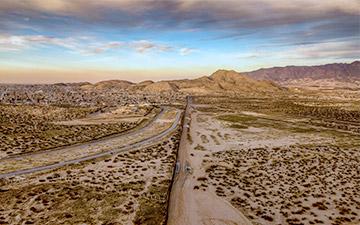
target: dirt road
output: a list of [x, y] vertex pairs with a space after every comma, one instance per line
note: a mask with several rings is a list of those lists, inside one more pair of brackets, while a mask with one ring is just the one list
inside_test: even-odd
[[168, 219], [168, 224], [172, 225], [245, 225], [252, 224], [241, 212], [236, 209], [228, 202], [219, 197], [214, 193], [209, 191], [201, 192], [194, 189], [196, 178], [196, 171], [200, 166], [199, 160], [198, 160], [190, 155], [192, 149], [190, 129], [193, 129], [193, 124], [191, 120], [192, 102], [192, 98], [188, 98], [188, 104], [186, 109], [183, 127], [183, 131], [179, 148], [178, 156], [178, 160], [176, 164], [175, 176], [170, 196]]

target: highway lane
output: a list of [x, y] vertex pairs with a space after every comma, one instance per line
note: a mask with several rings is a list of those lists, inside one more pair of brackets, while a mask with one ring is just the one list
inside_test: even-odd
[[[49, 165], [39, 166], [27, 169], [18, 170], [1, 174], [0, 175], [0, 179], [3, 178], [18, 176], [38, 172], [54, 169], [68, 165], [80, 163], [86, 161], [95, 159], [106, 156], [112, 155], [117, 153], [131, 150], [135, 148], [145, 147], [154, 143], [160, 140], [174, 131], [180, 123], [181, 115], [181, 111], [177, 110], [175, 119], [171, 126], [167, 129], [156, 135], [149, 137], [137, 142], [130, 144], [126, 146], [120, 147], [106, 151], [94, 154], [79, 158], [63, 161], [55, 163]], [[148, 126], [147, 126], [135, 131], [130, 134], [132, 135], [139, 133]], [[156, 121], [159, 117], [159, 115], [152, 121]], [[129, 133], [125, 135], [130, 135]], [[41, 153], [36, 153], [39, 154]]]
[[72, 147], [88, 147], [93, 144], [98, 142], [110, 140], [119, 138], [120, 137], [124, 138], [125, 137], [139, 134], [150, 127], [154, 122], [163, 116], [166, 111], [168, 107], [160, 107], [160, 112], [149, 121], [147, 122], [145, 126], [138, 128], [138, 126], [127, 131], [122, 132], [118, 134], [114, 134], [85, 142], [81, 143], [73, 144], [64, 146], [36, 152], [30, 153], [24, 153], [19, 155], [9, 156], [1, 158], [0, 159], [0, 163], [9, 159], [21, 159], [28, 156], [32, 156], [41, 155], [49, 152], [53, 152], [60, 151], [67, 147], [71, 146]]

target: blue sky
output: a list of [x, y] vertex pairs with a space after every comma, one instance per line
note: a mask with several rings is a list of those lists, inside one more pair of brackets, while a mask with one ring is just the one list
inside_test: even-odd
[[360, 2], [356, 0], [338, 0], [317, 2], [310, 0], [230, 0], [224, 1], [184, 0], [62, 0], [2, 0], [0, 7], [0, 82], [36, 83], [66, 81], [96, 81], [108, 79], [125, 79], [133, 81], [186, 78], [208, 75], [219, 68], [249, 71], [264, 67], [292, 65], [311, 65], [338, 62], [349, 62], [360, 59]]

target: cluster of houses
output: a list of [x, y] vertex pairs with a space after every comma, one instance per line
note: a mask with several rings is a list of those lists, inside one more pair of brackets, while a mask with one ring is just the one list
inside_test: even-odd
[[105, 89], [99, 90], [95, 89], [85, 90], [81, 88], [81, 85], [77, 84], [39, 84], [31, 85], [9, 84], [0, 84], [0, 104], [18, 104], [41, 105], [53, 105], [76, 106], [117, 106], [143, 104], [171, 104], [184, 101], [184, 96], [178, 93], [164, 93], [160, 94], [154, 93], [150, 93], [139, 91], [132, 91], [120, 89]]

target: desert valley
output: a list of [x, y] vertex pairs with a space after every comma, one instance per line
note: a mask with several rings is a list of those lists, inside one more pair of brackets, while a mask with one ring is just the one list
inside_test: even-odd
[[273, 68], [241, 73], [231, 70], [218, 70], [211, 75], [194, 79], [133, 82], [118, 80], [104, 81], [92, 84], [87, 82], [25, 85], [17, 84], [0, 84], [0, 224], [195, 224], [360, 224], [360, 61], [347, 64], [334, 64], [321, 66]]

